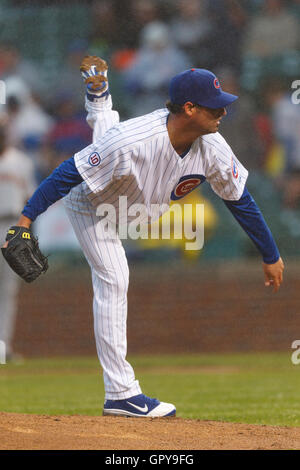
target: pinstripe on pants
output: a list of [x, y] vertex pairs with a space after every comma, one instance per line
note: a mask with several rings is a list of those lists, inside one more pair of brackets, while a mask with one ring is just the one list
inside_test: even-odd
[[[108, 239], [103, 236], [102, 228], [99, 217], [96, 216], [96, 209], [89, 201], [84, 190], [84, 184], [74, 187], [65, 200], [67, 213], [91, 269], [94, 297], [93, 302], [94, 328], [97, 352], [102, 366], [106, 399], [125, 399], [137, 394], [141, 393], [139, 383], [135, 378], [133, 369], [126, 359], [127, 347], [127, 295], [129, 276], [128, 264], [123, 246], [119, 238], [113, 239]], [[111, 111], [112, 105], [110, 97], [104, 104], [99, 114], [99, 108], [93, 112], [92, 106], [87, 103], [88, 116], [87, 120], [94, 129], [93, 136], [93, 141], [99, 139], [104, 132], [120, 120], [117, 112]]]
[[[104, 384], [107, 399], [124, 399], [142, 392], [135, 377], [134, 372], [130, 364], [126, 361], [127, 343], [126, 333], [127, 317], [127, 295], [129, 276], [128, 264], [123, 246], [119, 238], [113, 239], [105, 239], [102, 232], [103, 229], [93, 207], [86, 198], [80, 185], [76, 191], [72, 191], [67, 210], [72, 225], [91, 269], [94, 295], [93, 305], [94, 321], [94, 329], [98, 356], [103, 369]], [[72, 202], [73, 209], [69, 209]]]

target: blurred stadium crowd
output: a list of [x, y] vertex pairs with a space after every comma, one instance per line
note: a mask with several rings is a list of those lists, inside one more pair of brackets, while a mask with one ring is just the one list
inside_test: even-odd
[[[296, 85], [300, 90], [300, 0], [129, 0], [122, 2], [116, 0], [72, 1], [40, 1], [2, 0], [0, 7], [0, 79], [6, 83], [6, 104], [1, 107], [6, 113], [6, 127], [8, 143], [27, 154], [34, 163], [37, 184], [47, 176], [59, 163], [90, 143], [92, 134], [85, 121], [84, 102], [84, 89], [79, 71], [81, 60], [87, 54], [100, 55], [108, 61], [110, 86], [115, 107], [123, 119], [146, 113], [163, 106], [167, 98], [168, 82], [173, 75], [190, 67], [209, 68], [218, 75], [223, 89], [240, 96], [239, 100], [229, 107], [220, 131], [232, 147], [238, 158], [251, 173], [248, 185], [265, 214], [283, 253], [293, 255], [300, 254], [300, 106]], [[235, 222], [229, 224], [225, 208], [204, 189], [200, 189], [208, 205], [208, 218], [211, 222], [211, 241], [205, 256], [217, 256], [225, 250], [228, 257], [255, 252], [242, 233], [234, 231]]]

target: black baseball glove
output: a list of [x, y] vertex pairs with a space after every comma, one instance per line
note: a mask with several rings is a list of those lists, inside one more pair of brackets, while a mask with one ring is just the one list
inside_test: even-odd
[[11, 268], [24, 280], [29, 283], [35, 280], [41, 273], [45, 273], [48, 268], [48, 259], [41, 252], [39, 248], [38, 241], [29, 229], [19, 226], [13, 226], [7, 231], [6, 241], [8, 241], [8, 246], [1, 249], [4, 257]]

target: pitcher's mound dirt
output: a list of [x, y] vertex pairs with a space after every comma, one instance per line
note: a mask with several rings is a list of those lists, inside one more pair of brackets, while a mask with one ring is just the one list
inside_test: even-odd
[[180, 418], [146, 419], [93, 416], [53, 416], [0, 413], [0, 432], [1, 436], [0, 445], [0, 450], [45, 450], [78, 449], [99, 450], [161, 450], [242, 449], [300, 449], [300, 428], [254, 425], [182, 419]]

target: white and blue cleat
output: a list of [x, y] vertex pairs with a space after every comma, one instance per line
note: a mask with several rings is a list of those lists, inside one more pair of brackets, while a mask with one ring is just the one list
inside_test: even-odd
[[175, 417], [176, 413], [176, 407], [172, 404], [161, 402], [157, 399], [148, 397], [143, 394], [138, 394], [140, 395], [133, 396], [127, 399], [119, 400], [106, 400], [104, 404], [103, 413], [104, 416], [114, 416], [137, 417], [147, 417], [151, 418], [160, 417]]
[[87, 98], [91, 101], [101, 98], [109, 96], [107, 73], [108, 67], [106, 61], [96, 56], [86, 56], [83, 60], [80, 69], [82, 76], [87, 87]]

